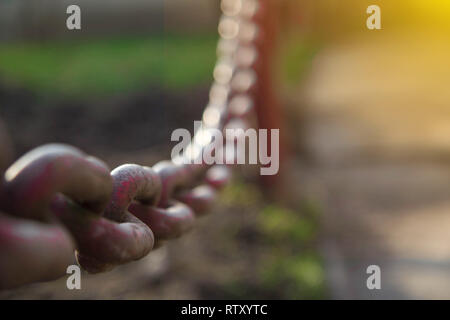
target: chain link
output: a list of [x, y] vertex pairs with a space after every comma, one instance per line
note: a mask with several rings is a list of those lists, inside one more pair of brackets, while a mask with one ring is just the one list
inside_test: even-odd
[[[178, 237], [192, 228], [196, 218], [210, 211], [217, 193], [230, 179], [230, 169], [224, 165], [211, 166], [198, 159], [206, 148], [210, 148], [215, 141], [200, 139], [205, 130], [212, 128], [222, 130], [229, 127], [240, 128], [256, 127], [256, 119], [253, 109], [258, 87], [258, 72], [263, 62], [259, 53], [265, 36], [259, 24], [265, 14], [262, 1], [250, 0], [223, 0], [221, 6], [223, 13], [219, 23], [220, 38], [217, 48], [218, 59], [214, 71], [214, 80], [210, 92], [210, 99], [203, 115], [203, 128], [196, 133], [187, 153], [180, 158], [158, 163], [152, 167], [129, 164], [122, 165], [110, 172], [105, 163], [71, 146], [54, 144], [41, 146], [24, 155], [6, 170], [0, 190], [0, 288], [9, 288], [31, 282], [55, 279], [65, 274], [67, 266], [73, 263], [74, 250], [78, 263], [91, 274], [108, 270], [118, 265], [142, 258], [165, 241]], [[8, 154], [2, 151], [1, 160]], [[1, 147], [6, 147], [6, 143], [1, 142]], [[186, 157], [192, 161], [187, 165]]]

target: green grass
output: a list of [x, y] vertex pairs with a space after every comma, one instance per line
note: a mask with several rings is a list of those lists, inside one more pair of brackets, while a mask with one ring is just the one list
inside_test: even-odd
[[299, 82], [305, 74], [313, 59], [321, 47], [319, 41], [303, 37], [300, 35], [295, 34], [286, 37], [282, 43], [280, 54], [280, 60], [278, 63], [278, 67], [281, 71], [282, 79], [289, 87], [298, 86]]
[[274, 290], [284, 289], [279, 293], [286, 299], [320, 299], [325, 297], [325, 279], [323, 261], [316, 251], [315, 242], [318, 232], [318, 221], [321, 210], [318, 204], [310, 200], [302, 200], [296, 210], [273, 204], [267, 206], [263, 209], [260, 222], [260, 227], [265, 238], [271, 245], [271, 259], [262, 262], [261, 275], [262, 282], [267, 289]]
[[198, 84], [209, 84], [212, 80], [212, 74], [216, 59], [216, 53], [217, 35], [205, 36], [166, 36], [164, 42], [164, 64], [163, 81], [169, 87], [174, 89], [188, 87]]
[[262, 211], [261, 228], [269, 237], [275, 241], [292, 241], [300, 243], [310, 240], [316, 234], [316, 227], [315, 222], [310, 219], [299, 219], [299, 213], [285, 208], [272, 205], [269, 205]]
[[67, 42], [29, 43], [16, 43], [0, 45], [0, 77], [2, 81], [27, 88], [39, 94], [45, 94], [71, 96], [100, 96], [141, 89], [150, 83], [154, 83], [172, 88], [182, 88], [209, 82], [215, 59], [216, 35], [178, 36], [161, 35], [150, 37], [125, 37], [92, 39]]
[[[140, 90], [152, 83], [176, 90], [207, 84], [212, 80], [212, 72], [216, 58], [215, 51], [218, 36], [214, 34], [184, 35], [165, 35], [148, 36], [96, 38], [72, 41], [0, 44], [0, 81], [29, 89], [39, 95], [95, 97]], [[310, 40], [288, 37], [282, 44], [279, 65], [284, 81], [289, 85], [296, 85], [301, 78], [318, 49], [318, 45]]]
[[[259, 298], [308, 299], [322, 299], [327, 297], [324, 264], [316, 247], [319, 228], [319, 223], [322, 210], [320, 203], [311, 199], [299, 199], [298, 205], [289, 207], [265, 200], [259, 189], [255, 185], [236, 180], [221, 193], [221, 203], [228, 206], [235, 212], [239, 208], [244, 212], [258, 210], [258, 215], [254, 217], [251, 224], [259, 238], [253, 250], [262, 253], [254, 262], [254, 269], [256, 280], [234, 278], [229, 282], [223, 283], [227, 297], [237, 299], [247, 299], [255, 296]], [[236, 230], [227, 230], [227, 235], [233, 237], [248, 231], [248, 225], [235, 224]]]

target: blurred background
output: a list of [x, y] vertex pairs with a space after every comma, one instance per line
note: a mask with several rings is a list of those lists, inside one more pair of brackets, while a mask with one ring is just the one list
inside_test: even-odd
[[[224, 191], [213, 214], [201, 220], [193, 232], [152, 253], [145, 259], [97, 276], [83, 275], [81, 291], [67, 291], [64, 279], [49, 283], [31, 285], [0, 293], [0, 298], [175, 299], [246, 298], [250, 299], [397, 298], [450, 298], [450, 151], [449, 64], [450, 4], [447, 0], [426, 1], [420, 0], [280, 0], [278, 13], [280, 28], [273, 76], [285, 119], [283, 128], [289, 141], [290, 158], [284, 165], [285, 179], [281, 197], [268, 200], [267, 193], [251, 175], [236, 175], [234, 183]], [[170, 133], [180, 127], [193, 131], [193, 120], [199, 120], [207, 102], [214, 64], [220, 4], [219, 0], [76, 0], [0, 0], [0, 117], [8, 128], [16, 157], [38, 145], [49, 142], [68, 142], [104, 160], [112, 167], [127, 161], [148, 165], [169, 157], [171, 148]], [[65, 24], [69, 4], [78, 4], [82, 11], [82, 30], [67, 31]], [[366, 8], [373, 3], [381, 7], [381, 30], [368, 30]], [[380, 265], [382, 290], [368, 290], [366, 268], [370, 265]]]

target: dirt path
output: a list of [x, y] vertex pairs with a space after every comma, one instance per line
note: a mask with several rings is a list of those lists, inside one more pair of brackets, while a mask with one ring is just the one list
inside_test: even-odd
[[[312, 160], [300, 171], [298, 179], [303, 182], [302, 192], [320, 197], [325, 206], [323, 250], [326, 260], [331, 292], [334, 298], [450, 298], [450, 163], [448, 159], [450, 152], [450, 89], [450, 67], [448, 63], [449, 43], [442, 37], [413, 33], [388, 35], [384, 32], [330, 46], [318, 55], [300, 93], [304, 124], [304, 147]], [[381, 267], [382, 290], [368, 290], [366, 286], [366, 267], [373, 264]]]

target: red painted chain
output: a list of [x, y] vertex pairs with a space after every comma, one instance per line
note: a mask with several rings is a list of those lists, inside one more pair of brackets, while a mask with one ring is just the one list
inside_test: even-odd
[[[142, 258], [165, 241], [179, 236], [191, 229], [197, 217], [207, 212], [213, 204], [217, 191], [227, 184], [230, 178], [230, 170], [224, 165], [209, 166], [202, 161], [197, 164], [188, 164], [180, 159], [162, 162], [150, 167], [127, 163], [109, 172], [105, 163], [70, 146], [53, 144], [39, 147], [24, 155], [6, 170], [0, 189], [0, 288], [8, 288], [31, 282], [54, 279], [64, 274], [68, 265], [73, 264], [75, 250], [78, 263], [89, 272], [94, 273], [108, 270], [118, 265]], [[197, 132], [189, 148], [191, 152], [182, 156], [192, 160], [200, 155], [205, 148], [211, 147], [211, 140], [200, 139], [205, 129], [245, 128], [257, 126], [253, 110], [254, 98], [258, 88], [258, 72], [262, 62], [259, 56], [259, 49], [263, 42], [264, 36], [259, 24], [264, 14], [263, 4], [254, 0], [222, 0], [223, 15], [219, 24], [220, 39], [217, 50], [218, 61], [214, 70], [214, 82], [210, 91], [210, 101], [203, 114], [203, 128]]]

